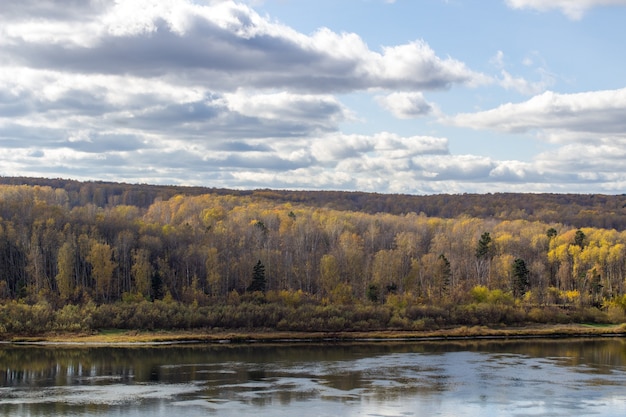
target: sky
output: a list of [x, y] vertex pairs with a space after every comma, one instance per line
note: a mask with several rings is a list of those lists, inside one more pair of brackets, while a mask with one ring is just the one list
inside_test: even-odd
[[0, 176], [27, 176], [244, 189], [337, 190], [411, 194], [523, 192], [624, 194], [626, 190], [626, 30], [626, 0], [96, 0], [2, 0], [0, 7]]

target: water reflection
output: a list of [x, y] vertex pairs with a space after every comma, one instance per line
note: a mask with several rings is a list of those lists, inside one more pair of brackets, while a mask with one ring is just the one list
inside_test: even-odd
[[513, 416], [626, 415], [626, 342], [621, 339], [531, 340], [511, 342], [466, 342], [268, 345], [209, 345], [120, 348], [71, 348], [5, 345], [0, 347], [0, 415], [15, 416], [89, 415], [170, 416], [175, 413], [186, 415], [292, 415], [307, 416], [330, 415], [411, 415], [436, 414], [466, 416], [493, 415]]

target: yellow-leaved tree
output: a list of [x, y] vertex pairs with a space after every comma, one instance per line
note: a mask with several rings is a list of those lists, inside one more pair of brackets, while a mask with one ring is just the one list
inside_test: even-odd
[[113, 252], [111, 246], [105, 243], [96, 242], [92, 242], [90, 250], [86, 260], [91, 264], [92, 272], [92, 276], [95, 282], [95, 287], [96, 291], [95, 298], [105, 301], [109, 300], [111, 294], [113, 273], [115, 269], [115, 264], [113, 260]]

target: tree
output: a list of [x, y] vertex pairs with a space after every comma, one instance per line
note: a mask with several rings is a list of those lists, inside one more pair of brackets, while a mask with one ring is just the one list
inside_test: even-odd
[[116, 266], [113, 260], [113, 252], [111, 246], [105, 243], [93, 242], [89, 253], [86, 260], [91, 264], [92, 270], [92, 275], [95, 281], [96, 293], [96, 297], [108, 301], [111, 293], [112, 280], [114, 271]]
[[485, 280], [489, 273], [490, 262], [493, 256], [493, 246], [492, 239], [489, 232], [484, 232], [481, 236], [475, 251], [476, 263], [476, 269], [479, 283], [482, 285], [485, 283]]
[[132, 255], [133, 263], [131, 269], [131, 273], [134, 280], [134, 291], [147, 298], [150, 296], [151, 282], [154, 273], [154, 269], [149, 259], [150, 255], [148, 249], [141, 248], [133, 251]]
[[370, 284], [368, 287], [366, 294], [368, 300], [374, 303], [378, 303], [380, 296], [380, 291], [378, 286], [374, 284]]
[[441, 298], [449, 292], [450, 283], [450, 279], [452, 274], [451, 269], [451, 265], [449, 261], [444, 254], [440, 254], [437, 260], [436, 268], [435, 273], [435, 277], [436, 283], [439, 288], [440, 296]]
[[489, 232], [484, 232], [481, 236], [478, 243], [475, 253], [476, 258], [485, 258], [491, 255], [492, 239]]
[[578, 229], [575, 234], [574, 241], [575, 245], [580, 246], [578, 247], [583, 248], [584, 246], [585, 241], [586, 237], [585, 233], [582, 230]]
[[338, 284], [340, 275], [338, 263], [336, 257], [330, 254], [326, 254], [321, 257], [320, 262], [320, 285], [323, 296], [328, 296], [331, 292]]
[[254, 292], [259, 291], [264, 293], [266, 289], [266, 285], [265, 268], [260, 259], [256, 264], [253, 269], [253, 276], [252, 281], [248, 287], [246, 292]]
[[394, 291], [389, 288], [395, 288], [397, 291], [397, 282], [400, 282], [401, 276], [402, 261], [401, 254], [398, 250], [381, 250], [375, 253], [372, 263], [372, 275], [373, 283], [382, 288], [387, 288], [387, 294]]
[[225, 295], [227, 290], [226, 286], [223, 285], [220, 271], [218, 248], [212, 247], [207, 249], [206, 255], [206, 259], [205, 263], [207, 278], [207, 283], [209, 287], [209, 292], [214, 296], [221, 295]]
[[62, 300], [67, 300], [72, 294], [74, 287], [75, 256], [75, 248], [71, 241], [65, 241], [59, 250], [57, 262], [58, 264], [58, 271], [56, 277], [57, 287]]
[[520, 258], [515, 258], [513, 265], [513, 290], [514, 296], [518, 298], [523, 297], [527, 290], [529, 285], [529, 271], [524, 260]]

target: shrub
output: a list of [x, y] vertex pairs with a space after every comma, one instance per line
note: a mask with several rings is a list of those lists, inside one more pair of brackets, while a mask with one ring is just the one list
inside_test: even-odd
[[607, 314], [594, 307], [584, 308], [578, 309], [573, 311], [571, 315], [571, 321], [579, 323], [585, 323], [604, 324], [609, 323], [609, 320]]
[[472, 299], [475, 303], [483, 303], [487, 302], [489, 295], [490, 292], [488, 288], [484, 286], [479, 285], [474, 287], [470, 290], [470, 295]]
[[412, 328], [412, 322], [406, 317], [402, 317], [396, 314], [394, 315], [393, 315], [389, 321], [388, 326], [393, 329], [402, 330], [408, 330]]
[[95, 306], [92, 302], [83, 306], [69, 304], [60, 309], [55, 312], [54, 317], [53, 329], [60, 331], [86, 331], [91, 330], [93, 322], [92, 321], [92, 317]]
[[7, 333], [28, 334], [39, 334], [49, 330], [52, 328], [53, 311], [50, 305], [45, 302], [41, 302], [31, 305], [15, 301], [12, 301], [1, 306], [0, 313], [0, 329]]
[[610, 322], [615, 324], [622, 323], [626, 322], [626, 315], [623, 307], [619, 305], [612, 304], [607, 307], [607, 317]]
[[549, 323], [554, 321], [554, 317], [551, 313], [547, 308], [539, 308], [535, 307], [530, 310], [527, 315], [528, 320], [538, 323]]

